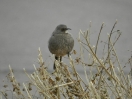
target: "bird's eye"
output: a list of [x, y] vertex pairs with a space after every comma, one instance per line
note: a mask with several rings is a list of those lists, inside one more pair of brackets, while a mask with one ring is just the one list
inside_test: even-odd
[[61, 31], [65, 31], [67, 29], [63, 28], [62, 27]]

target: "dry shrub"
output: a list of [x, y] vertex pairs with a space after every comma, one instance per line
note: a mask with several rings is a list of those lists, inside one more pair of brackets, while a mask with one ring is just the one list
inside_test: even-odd
[[[8, 79], [10, 79], [10, 83], [12, 83], [13, 90], [9, 90], [13, 93], [12, 98], [15, 97], [15, 99], [132, 99], [132, 90], [131, 79], [131, 75], [125, 75], [122, 66], [121, 66], [114, 47], [121, 34], [120, 30], [114, 31], [115, 25], [117, 24], [117, 20], [112, 28], [111, 32], [108, 35], [108, 40], [106, 44], [105, 45], [106, 49], [102, 48], [103, 51], [106, 51], [103, 58], [100, 59], [97, 55], [98, 45], [100, 38], [101, 32], [104, 26], [104, 22], [102, 25], [99, 32], [96, 45], [93, 47], [90, 43], [90, 28], [85, 32], [80, 31], [78, 41], [80, 45], [80, 56], [75, 59], [72, 59], [70, 55], [69, 59], [70, 63], [71, 64], [67, 65], [65, 64], [56, 60], [55, 62], [56, 68], [53, 73], [48, 72], [45, 63], [44, 63], [40, 49], [39, 50], [38, 60], [39, 62], [39, 68], [38, 68], [34, 65], [35, 70], [32, 74], [28, 74], [24, 68], [24, 71], [29, 79], [30, 83], [23, 83], [23, 88], [21, 88], [19, 83], [17, 81], [14, 76], [13, 71], [10, 66], [10, 72], [8, 76]], [[85, 77], [87, 79], [82, 79], [76, 69], [76, 64], [78, 64], [83, 68]], [[9, 99], [7, 94], [7, 90], [2, 90], [1, 95], [5, 97], [3, 98]], [[111, 38], [113, 33], [117, 33], [117, 37], [116, 37], [115, 41], [112, 42]], [[83, 59], [86, 54], [90, 57], [88, 59]], [[32, 94], [31, 91], [32, 91], [35, 90], [37, 94]], [[72, 53], [72, 54], [76, 54], [76, 53], [75, 49]], [[115, 58], [111, 59], [111, 56]], [[84, 51], [88, 53], [85, 53], [84, 55]], [[87, 60], [87, 62], [83, 61]], [[91, 28], [91, 23], [90, 26]]]

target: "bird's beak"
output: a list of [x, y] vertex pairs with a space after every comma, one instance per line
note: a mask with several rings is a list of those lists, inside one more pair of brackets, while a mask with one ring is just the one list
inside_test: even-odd
[[66, 28], [66, 30], [72, 30], [70, 28]]

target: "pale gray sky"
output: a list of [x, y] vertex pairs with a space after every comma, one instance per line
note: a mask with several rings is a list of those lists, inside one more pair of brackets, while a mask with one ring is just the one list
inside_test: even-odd
[[[89, 27], [89, 22], [92, 21], [92, 30], [93, 34], [91, 40], [94, 45], [100, 28], [103, 21], [106, 24], [102, 32], [101, 39], [105, 41], [107, 37], [107, 33], [109, 33], [116, 19], [118, 19], [118, 23], [115, 29], [116, 30], [118, 29], [122, 31], [121, 37], [116, 45], [117, 52], [121, 60], [121, 61], [125, 62], [132, 54], [126, 50], [132, 50], [132, 0], [51, 0], [0, 0], [0, 70], [8, 69], [9, 63], [13, 69], [17, 69], [21, 70], [24, 68], [29, 69], [33, 69], [32, 64], [37, 64], [38, 47], [40, 47], [43, 55], [44, 60], [48, 63], [50, 60], [49, 55], [51, 55], [48, 50], [47, 43], [50, 36], [55, 27], [60, 24], [65, 24], [72, 29], [71, 32], [74, 37], [75, 41], [75, 45], [74, 49], [76, 50], [79, 48], [76, 39], [78, 35], [80, 29], [84, 31]], [[53, 69], [52, 68], [53, 63], [51, 61], [49, 69]], [[127, 69], [129, 70], [129, 66]], [[100, 54], [102, 53], [97, 53]]]

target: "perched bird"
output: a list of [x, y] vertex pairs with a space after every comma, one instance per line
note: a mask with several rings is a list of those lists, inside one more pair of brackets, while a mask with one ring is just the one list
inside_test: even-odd
[[[69, 55], [73, 48], [74, 44], [74, 40], [70, 34], [65, 32], [68, 30], [72, 30], [69, 28], [67, 28], [67, 26], [62, 24], [60, 26], [59, 24], [53, 32], [49, 40], [48, 45], [49, 51], [53, 54], [55, 54], [55, 59], [61, 62], [62, 58], [62, 56], [66, 55], [67, 54], [69, 58]], [[53, 68], [56, 69], [55, 65], [55, 61], [54, 64]]]

